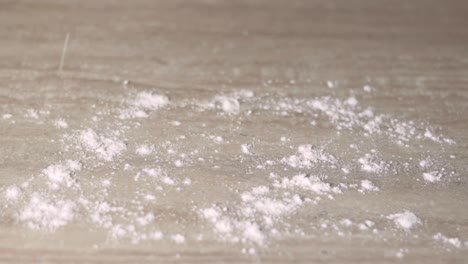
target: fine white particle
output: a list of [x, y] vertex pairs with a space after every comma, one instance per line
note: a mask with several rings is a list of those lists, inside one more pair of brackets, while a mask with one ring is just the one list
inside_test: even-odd
[[327, 87], [333, 89], [331, 88], [336, 88], [338, 86], [338, 82], [336, 81], [329, 80], [327, 81], [326, 82]]
[[81, 143], [87, 150], [95, 153], [101, 159], [108, 161], [113, 161], [114, 157], [119, 156], [122, 152], [126, 150], [127, 148], [126, 144], [122, 141], [114, 138], [106, 137], [97, 134], [94, 130], [89, 128], [89, 129], [85, 130], [81, 132], [79, 138]]
[[51, 189], [58, 189], [61, 184], [67, 187], [71, 187], [75, 185], [75, 181], [72, 176], [74, 172], [81, 170], [82, 166], [80, 162], [72, 160], [68, 160], [65, 162], [60, 164], [56, 164], [48, 166], [47, 168], [42, 171], [43, 175], [48, 178], [48, 184]]
[[371, 86], [367, 85], [366, 84], [363, 88], [364, 91], [370, 93], [368, 92], [373, 92], [371, 91], [375, 90], [375, 88]]
[[462, 242], [457, 238], [450, 238], [443, 235], [440, 232], [436, 234], [433, 237], [434, 240], [442, 243], [446, 245], [451, 246], [457, 248], [461, 248], [462, 244]]
[[155, 231], [149, 234], [149, 238], [152, 240], [161, 240], [163, 237], [163, 233], [159, 231]]
[[408, 231], [413, 228], [414, 228], [415, 225], [420, 224], [422, 223], [420, 219], [413, 213], [409, 211], [405, 211], [401, 213], [392, 214], [387, 216], [387, 219], [393, 220], [394, 223], [397, 227], [406, 231]]
[[352, 226], [353, 222], [349, 219], [342, 219], [340, 222], [340, 224], [346, 227], [348, 227]]
[[217, 105], [218, 103], [218, 108], [219, 108], [223, 111], [228, 114], [238, 114], [240, 111], [240, 104], [238, 100], [234, 97], [222, 96], [216, 96], [214, 100]]
[[34, 193], [31, 198], [29, 203], [22, 209], [19, 215], [19, 220], [26, 223], [31, 229], [37, 229], [44, 228], [54, 232], [58, 228], [64, 226], [74, 218], [74, 210], [76, 206], [75, 203], [69, 200], [61, 200], [54, 202], [52, 202], [38, 194]]
[[427, 158], [427, 159], [422, 160], [419, 162], [419, 166], [422, 168], [427, 168], [432, 165], [432, 163], [431, 159]]
[[247, 155], [251, 155], [252, 154], [251, 150], [253, 149], [253, 145], [251, 144], [242, 144], [241, 146], [241, 150], [243, 154]]
[[191, 179], [187, 178], [185, 178], [183, 182], [184, 185], [191, 185], [192, 182]]
[[382, 161], [376, 161], [374, 155], [367, 153], [369, 154], [365, 154], [365, 156], [358, 159], [358, 161], [361, 165], [361, 170], [366, 172], [375, 173], [380, 173], [384, 171], [385, 167], [385, 163]]
[[186, 237], [180, 234], [174, 234], [176, 235], [172, 235], [171, 238], [175, 243], [180, 244], [185, 243], [186, 239], [184, 238]]
[[156, 196], [149, 194], [148, 194], [144, 196], [145, 200], [149, 201], [153, 201], [156, 200]]
[[153, 145], [144, 144], [137, 147], [135, 152], [139, 155], [144, 156], [150, 155], [154, 150], [154, 145]]
[[344, 102], [347, 104], [353, 107], [357, 105], [358, 103], [357, 99], [354, 97], [350, 97]]
[[430, 171], [432, 172], [423, 173], [422, 175], [424, 180], [432, 183], [441, 181], [443, 175], [437, 171]]
[[19, 199], [22, 193], [20, 189], [15, 185], [10, 185], [12, 186], [7, 187], [5, 192], [5, 196], [8, 201], [15, 201]]
[[175, 181], [171, 178], [167, 176], [165, 172], [160, 168], [144, 168], [143, 171], [145, 173], [152, 177], [153, 177], [164, 183], [168, 185], [175, 185]]
[[224, 138], [221, 136], [213, 136], [211, 137], [215, 143], [220, 144], [224, 142]]
[[169, 99], [167, 96], [156, 94], [149, 92], [146, 91], [138, 93], [133, 103], [135, 106], [140, 107], [144, 109], [151, 110], [156, 110], [163, 107], [167, 106], [169, 103]]
[[379, 191], [379, 188], [372, 183], [371, 181], [367, 180], [362, 180], [361, 183], [361, 190], [364, 191]]
[[242, 222], [241, 224], [243, 231], [243, 239], [247, 241], [251, 241], [261, 245], [264, 243], [265, 237], [263, 233], [261, 231], [258, 225], [258, 224], [250, 222]]
[[299, 188], [311, 191], [317, 194], [324, 194], [333, 191], [329, 184], [322, 181], [319, 177], [303, 174], [298, 175], [294, 176], [290, 179], [285, 177], [279, 182], [275, 182], [274, 186], [282, 188]]
[[176, 160], [175, 162], [174, 160], [174, 165], [177, 167], [182, 167], [183, 166], [183, 162], [180, 160]]
[[318, 149], [311, 145], [307, 144], [305, 145], [300, 145], [297, 150], [297, 154], [288, 157], [282, 158], [282, 162], [292, 167], [297, 168], [310, 168], [314, 166], [317, 162], [323, 162], [333, 164], [336, 162], [336, 158], [329, 154], [324, 153], [323, 149]]
[[171, 102], [167, 96], [156, 94], [148, 91], [144, 91], [137, 94], [134, 98], [127, 101], [129, 108], [121, 109], [120, 112], [119, 118], [122, 119], [145, 118], [149, 117], [148, 112], [153, 111], [166, 107]]
[[26, 115], [24, 116], [35, 119], [39, 119], [39, 115], [37, 111], [33, 109], [27, 109], [26, 111]]
[[146, 216], [138, 217], [136, 220], [139, 225], [144, 226], [145, 226], [152, 222], [155, 218], [154, 214], [152, 213], [147, 213], [149, 214], [144, 215]]
[[54, 125], [55, 127], [60, 128], [68, 128], [68, 124], [65, 120], [60, 118], [60, 119], [55, 120]]

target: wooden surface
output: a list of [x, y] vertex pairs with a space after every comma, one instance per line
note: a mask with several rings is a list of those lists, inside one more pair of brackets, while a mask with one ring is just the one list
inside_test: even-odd
[[[217, 114], [189, 112], [182, 105], [142, 123], [139, 131], [127, 134], [128, 143], [150, 138], [160, 144], [175, 134], [194, 136], [187, 141], [187, 147], [204, 147], [195, 137], [202, 133], [223, 133], [228, 140], [241, 143], [246, 136], [258, 139], [258, 148], [264, 147], [264, 157], [277, 157], [285, 154], [275, 147], [282, 133], [288, 134], [294, 147], [299, 144], [331, 142], [333, 153], [344, 153], [344, 160], [352, 160], [348, 147], [353, 142], [369, 143], [400, 164], [428, 156], [434, 157], [454, 175], [443, 183], [432, 185], [419, 182], [420, 172], [413, 167], [393, 175], [372, 178], [382, 189], [376, 194], [346, 193], [302, 211], [287, 223], [300, 225], [306, 235], [288, 235], [259, 248], [254, 256], [240, 252], [248, 245], [220, 242], [189, 208], [232, 199], [226, 190], [232, 187], [247, 190], [254, 183], [263, 183], [265, 178], [244, 175], [245, 168], [237, 164], [237, 148], [225, 146], [219, 159], [220, 171], [214, 172], [201, 166], [185, 169], [184, 174], [194, 182], [189, 194], [168, 193], [153, 209], [162, 213], [158, 225], [169, 232], [181, 226], [188, 239], [187, 244], [177, 245], [168, 240], [140, 244], [107, 242], [105, 233], [78, 220], [54, 233], [30, 229], [15, 219], [15, 208], [5, 208], [6, 201], [1, 200], [3, 211], [0, 215], [0, 263], [151, 263], [155, 262], [220, 263], [394, 263], [467, 263], [468, 253], [466, 246], [455, 248], [437, 245], [431, 237], [438, 232], [468, 242], [468, 116], [468, 1], [399, 1], [362, 0], [350, 1], [223, 1], [219, 0], [175, 1], [136, 0], [132, 1], [56, 1], [52, 0], [28, 1], [0, 0], [0, 114], [13, 113], [16, 125], [0, 120], [0, 188], [21, 183], [54, 162], [68, 157], [58, 145], [62, 134], [49, 126], [32, 123], [22, 115], [26, 109], [48, 109], [51, 113], [47, 120], [66, 116], [71, 130], [92, 126], [91, 116], [99, 111], [111, 111], [123, 99], [122, 81], [129, 80], [136, 90], [155, 89], [179, 102], [194, 98], [209, 98], [219, 93], [247, 88], [261, 95], [304, 99], [331, 95], [342, 99], [354, 93], [360, 102], [382, 113], [427, 124], [457, 143], [449, 146], [420, 140], [407, 148], [399, 148], [378, 137], [364, 138], [357, 132], [338, 137], [330, 127], [309, 128], [306, 114], [297, 113], [285, 119], [262, 112], [255, 119], [225, 124]], [[342, 218], [360, 219], [362, 215], [371, 217], [382, 231], [378, 237], [353, 231], [343, 238], [335, 233], [314, 228], [324, 216], [336, 222]], [[414, 233], [396, 232], [384, 216], [407, 209], [416, 212], [424, 224]], [[69, 32], [70, 36], [62, 73], [57, 72], [65, 37]], [[105, 166], [85, 175], [96, 178], [107, 177], [112, 168]], [[116, 182], [120, 192], [114, 199], [125, 199], [128, 182]], [[103, 118], [101, 125], [109, 129], [118, 129], [117, 119]], [[175, 130], [168, 125], [171, 120], [181, 120], [185, 130]], [[332, 91], [325, 85], [328, 80], [337, 80], [340, 87]], [[377, 92], [368, 94], [361, 91], [364, 85], [373, 85]], [[402, 260], [394, 255], [401, 249], [407, 250]], [[234, 132], [233, 124], [242, 124], [244, 130]], [[195, 241], [198, 233], [207, 234], [203, 241]], [[352, 176], [360, 180], [364, 175], [358, 173]], [[203, 122], [208, 128], [197, 128]]]

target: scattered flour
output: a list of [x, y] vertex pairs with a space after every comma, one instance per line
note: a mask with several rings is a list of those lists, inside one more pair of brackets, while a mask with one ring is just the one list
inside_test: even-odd
[[[53, 231], [68, 224], [79, 215], [94, 225], [107, 230], [113, 239], [129, 239], [133, 243], [148, 240], [161, 240], [164, 236], [162, 232], [152, 229], [157, 221], [156, 214], [145, 209], [162, 200], [173, 190], [181, 191], [190, 190], [191, 180], [184, 175], [168, 175], [162, 166], [183, 167], [191, 160], [184, 156], [176, 156], [181, 146], [171, 146], [167, 148], [170, 158], [153, 156], [155, 164], [147, 168], [138, 164], [125, 164], [124, 172], [135, 177], [133, 184], [139, 187], [131, 201], [117, 205], [106, 199], [115, 182], [112, 176], [114, 172], [99, 179], [92, 189], [97, 193], [86, 197], [75, 176], [88, 160], [69, 160], [52, 164], [43, 170], [38, 180], [46, 179], [47, 187], [33, 194], [14, 185], [5, 188], [5, 197], [8, 202], [25, 203], [17, 215], [18, 220], [25, 223], [31, 228]], [[194, 207], [198, 214], [210, 224], [220, 240], [251, 245], [245, 252], [256, 253], [255, 246], [267, 246], [270, 238], [278, 236], [282, 233], [300, 235], [305, 233], [289, 221], [308, 201], [314, 204], [325, 198], [333, 199], [332, 194], [339, 194], [351, 187], [363, 193], [380, 190], [373, 182], [365, 179], [355, 184], [342, 183], [329, 184], [326, 176], [315, 176], [304, 173], [314, 173], [319, 165], [331, 169], [341, 169], [347, 175], [342, 177], [351, 177], [350, 165], [319, 148], [308, 144], [299, 145], [295, 154], [278, 159], [261, 160], [263, 170], [277, 166], [289, 171], [291, 167], [298, 171], [294, 176], [280, 177], [276, 172], [269, 172], [269, 181], [255, 187], [237, 187], [232, 191], [240, 197], [202, 209]], [[219, 110], [228, 115], [240, 115], [234, 118], [240, 120], [255, 110], [275, 111], [282, 116], [296, 115], [314, 118], [305, 122], [319, 126], [323, 117], [334, 126], [338, 134], [346, 129], [361, 133], [365, 136], [373, 135], [384, 136], [401, 145], [405, 145], [420, 139], [427, 138], [440, 143], [450, 143], [450, 140], [434, 134], [431, 129], [409, 122], [398, 120], [387, 115], [377, 113], [371, 108], [364, 108], [359, 99], [352, 95], [343, 100], [332, 97], [321, 97], [312, 99], [284, 98], [263, 102], [253, 106], [248, 104], [258, 100], [251, 91], [245, 90], [216, 96], [200, 107]], [[90, 129], [78, 131], [78, 141], [83, 148], [101, 160], [113, 161], [127, 150], [126, 143], [117, 136], [101, 135]], [[140, 92], [125, 102], [125, 108], [120, 110], [120, 119], [148, 117], [150, 112], [170, 105], [169, 97], [148, 92]], [[388, 169], [388, 163], [379, 158], [375, 150], [358, 159], [358, 166], [363, 171], [380, 174]], [[422, 222], [414, 213], [406, 211], [386, 216], [399, 228], [409, 231]], [[345, 218], [335, 224], [322, 224], [337, 230], [337, 226], [355, 227], [362, 231], [372, 229], [375, 223], [369, 220], [355, 223]], [[226, 137], [209, 136], [211, 145], [200, 151], [210, 151], [213, 146], [220, 148], [234, 141], [238, 154], [239, 148], [238, 141], [232, 140], [226, 131]], [[420, 161], [424, 180], [431, 182], [439, 181], [443, 175], [431, 169], [431, 161]], [[434, 240], [457, 247], [462, 246], [458, 238], [447, 238], [439, 233], [434, 236]], [[152, 154], [156, 146], [149, 144], [136, 146], [135, 153], [144, 156]], [[183, 234], [174, 234], [167, 237], [179, 245], [187, 241]], [[252, 155], [253, 144], [241, 144], [240, 151], [245, 155]], [[217, 149], [206, 158], [198, 157], [198, 162], [217, 161]], [[68, 125], [62, 118], [53, 122], [56, 127], [67, 129]], [[281, 137], [281, 147], [287, 146], [287, 142], [296, 142], [295, 137]], [[28, 117], [38, 119], [41, 112], [30, 109]], [[103, 120], [103, 113], [96, 113], [95, 121]], [[181, 121], [171, 121], [171, 126], [181, 126]], [[337, 82], [326, 82], [329, 87], [337, 87]], [[240, 160], [261, 159], [253, 156], [248, 159], [241, 156]], [[363, 91], [368, 92], [374, 90], [365, 86]], [[118, 128], [124, 129], [126, 124], [119, 123]], [[213, 168], [221, 168], [222, 165], [214, 164]], [[406, 251], [400, 250], [398, 254], [403, 256]], [[178, 169], [179, 174], [186, 170]], [[359, 151], [355, 145], [354, 151]], [[62, 191], [71, 197], [63, 195]]]

